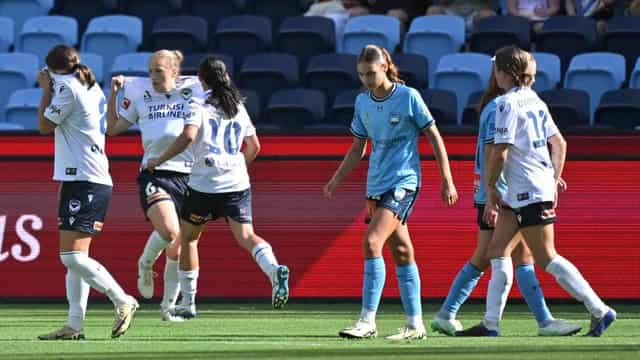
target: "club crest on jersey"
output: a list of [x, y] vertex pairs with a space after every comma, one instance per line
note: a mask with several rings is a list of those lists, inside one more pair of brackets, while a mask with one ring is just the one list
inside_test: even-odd
[[130, 108], [131, 103], [130, 99], [129, 99], [125, 97], [122, 102], [122, 107], [124, 110], [128, 110], [129, 106]]
[[144, 91], [143, 100], [145, 102], [150, 102], [152, 101], [152, 97], [149, 91], [147, 90]]
[[81, 207], [81, 203], [80, 201], [76, 199], [69, 200], [68, 207], [70, 214], [74, 215], [78, 213]]
[[192, 95], [192, 89], [190, 88], [183, 88], [185, 89], [181, 89], [180, 93], [182, 97], [185, 101], [191, 99]]
[[391, 125], [397, 125], [400, 121], [400, 114], [395, 112], [392, 112], [390, 115], [389, 121]]

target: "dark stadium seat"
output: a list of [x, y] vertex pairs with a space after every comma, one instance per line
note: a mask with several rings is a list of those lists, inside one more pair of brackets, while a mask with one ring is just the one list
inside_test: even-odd
[[342, 91], [361, 87], [356, 68], [357, 62], [357, 56], [349, 54], [323, 54], [311, 58], [308, 64], [305, 74], [306, 87], [323, 91], [326, 96], [327, 103], [332, 105], [336, 94]]
[[521, 49], [529, 50], [530, 46], [530, 38], [531, 26], [530, 22], [527, 18], [516, 16], [494, 16], [480, 19], [474, 26], [474, 30], [469, 40], [470, 46], [470, 51], [484, 53], [493, 56], [497, 49], [509, 45], [518, 45]]
[[270, 49], [272, 45], [272, 27], [270, 19], [262, 16], [244, 15], [227, 17], [219, 21], [215, 36], [215, 45], [209, 42], [209, 50], [216, 52], [224, 53], [233, 56], [236, 66], [241, 66], [246, 56], [250, 54], [264, 52]]
[[335, 51], [335, 27], [334, 23], [331, 19], [324, 17], [308, 17], [298, 16], [296, 17], [287, 17], [281, 24], [276, 37], [277, 43], [277, 47], [280, 51], [296, 55], [298, 58], [302, 69], [305, 69], [309, 59], [316, 55], [327, 53], [331, 53]]
[[638, 39], [640, 39], [640, 18], [636, 16], [617, 16], [607, 20], [607, 30], [603, 37], [603, 46], [606, 51], [618, 53], [624, 56], [626, 60], [627, 77], [629, 76], [637, 59], [640, 57], [640, 46], [638, 46]]
[[417, 54], [407, 54], [397, 53], [392, 55], [393, 62], [397, 65], [401, 79], [403, 79], [407, 85], [418, 89], [427, 88], [428, 82], [427, 78], [428, 70], [428, 63], [425, 57]]
[[163, 49], [176, 49], [186, 53], [200, 52], [206, 49], [208, 38], [208, 26], [206, 20], [201, 17], [195, 16], [173, 16], [158, 19], [154, 25], [149, 40], [149, 44], [152, 51]]
[[548, 106], [554, 121], [560, 130], [567, 130], [571, 129], [578, 130], [589, 126], [589, 94], [583, 90], [565, 89], [560, 89], [556, 90], [549, 90], [538, 93], [540, 97]]
[[262, 109], [260, 105], [261, 101], [258, 93], [252, 90], [248, 89], [240, 89], [240, 93], [245, 97], [245, 101], [244, 105], [253, 123], [257, 125], [261, 123], [261, 111]]
[[202, 60], [208, 55], [213, 56], [221, 60], [225, 63], [227, 70], [228, 74], [235, 80], [234, 73], [234, 61], [232, 57], [228, 55], [224, 54], [208, 53], [192, 53], [190, 54], [185, 54], [183, 62], [181, 66], [181, 72], [185, 75], [196, 75], [198, 71], [199, 66]]
[[226, 17], [243, 14], [247, 9], [247, 3], [253, 0], [185, 0], [185, 7], [188, 13], [204, 18], [208, 22], [209, 36], [210, 37], [215, 33], [219, 21]]
[[480, 117], [480, 113], [475, 109], [480, 101], [483, 94], [485, 90], [481, 90], [472, 93], [469, 97], [468, 101], [463, 113], [462, 118], [462, 125], [474, 127], [478, 128]]
[[266, 108], [266, 116], [270, 122], [280, 127], [283, 131], [294, 130], [301, 130], [305, 127], [315, 125], [321, 123], [325, 116], [325, 96], [321, 91], [309, 89], [286, 89], [275, 92], [271, 97]]
[[249, 55], [245, 60], [238, 77], [238, 82], [242, 88], [251, 89], [259, 93], [263, 101], [262, 105], [265, 105], [271, 94], [278, 90], [283, 89], [297, 87], [299, 83], [299, 71], [297, 59], [295, 56], [289, 54], [271, 53]]
[[273, 25], [273, 29], [277, 30], [284, 19], [288, 17], [301, 15], [305, 12], [306, 8], [304, 0], [271, 0], [267, 1], [263, 0], [256, 0], [254, 4], [255, 14], [258, 15], [264, 16], [270, 19]]
[[457, 101], [456, 94], [452, 91], [437, 89], [428, 89], [420, 91], [420, 92], [423, 99], [439, 127], [442, 125], [447, 126], [456, 126], [457, 122]]
[[610, 126], [617, 129], [630, 130], [640, 130], [640, 89], [624, 89], [622, 90], [609, 91], [604, 93], [595, 114], [595, 125]]
[[345, 128], [349, 128], [354, 115], [354, 109], [356, 97], [364, 91], [360, 89], [355, 89], [351, 90], [346, 90], [341, 92], [336, 95], [332, 108], [331, 116], [327, 118], [325, 122], [344, 126]]
[[69, 16], [75, 18], [78, 22], [78, 30], [79, 34], [83, 34], [86, 29], [89, 22], [92, 18], [112, 14], [116, 9], [116, 1], [94, 0], [95, 1], [80, 0], [56, 0], [54, 6], [51, 10], [51, 14]]
[[127, 14], [139, 17], [143, 22], [143, 32], [144, 36], [143, 47], [145, 49], [149, 49], [148, 37], [151, 33], [154, 24], [159, 18], [174, 16], [180, 13], [181, 9], [175, 7], [181, 2], [177, 2], [169, 0], [127, 0], [125, 1], [120, 1], [120, 10], [123, 14]]

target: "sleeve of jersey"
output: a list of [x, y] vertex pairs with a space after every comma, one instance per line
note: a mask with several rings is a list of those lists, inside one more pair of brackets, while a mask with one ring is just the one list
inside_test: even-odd
[[352, 135], [358, 138], [364, 139], [368, 139], [368, 133], [364, 124], [360, 116], [361, 110], [359, 106], [359, 103], [356, 98], [354, 109], [354, 116], [351, 123], [350, 127], [350, 131]]
[[410, 97], [411, 115], [419, 129], [423, 130], [434, 124], [435, 121], [427, 106], [418, 92], [412, 89], [410, 93]]
[[184, 120], [184, 126], [191, 125], [195, 126], [199, 128], [202, 124], [203, 113], [204, 109], [196, 103], [192, 101], [191, 103], [187, 104], [185, 111], [184, 117], [183, 122]]
[[488, 113], [484, 129], [484, 133], [480, 135], [482, 141], [486, 144], [493, 144], [496, 132], [495, 119], [496, 112], [493, 110]]
[[135, 91], [135, 83], [131, 82], [125, 84], [123, 98], [119, 105], [119, 115], [125, 119], [129, 122], [133, 124], [137, 123], [139, 118], [139, 114], [137, 112], [135, 104], [133, 103], [133, 99]]
[[494, 144], [515, 144], [515, 137], [517, 122], [517, 113], [506, 99], [502, 99], [497, 105], [497, 109], [495, 115], [495, 127]]
[[59, 125], [67, 118], [73, 109], [74, 99], [73, 93], [69, 86], [63, 83], [58, 83], [54, 88], [54, 94], [50, 105], [45, 110], [44, 115], [47, 119], [56, 124]]

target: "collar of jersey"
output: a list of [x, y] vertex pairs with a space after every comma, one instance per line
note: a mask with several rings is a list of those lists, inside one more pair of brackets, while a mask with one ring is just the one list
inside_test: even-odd
[[393, 95], [396, 91], [397, 87], [397, 83], [393, 83], [393, 87], [390, 93], [386, 96], [382, 98], [377, 98], [373, 93], [373, 91], [369, 91], [370, 96], [373, 101], [378, 102], [383, 102], [393, 96]]

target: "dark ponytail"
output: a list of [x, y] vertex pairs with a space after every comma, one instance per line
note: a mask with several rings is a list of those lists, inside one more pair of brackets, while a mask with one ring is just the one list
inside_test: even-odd
[[91, 88], [97, 82], [90, 68], [85, 65], [80, 63], [80, 58], [78, 52], [72, 47], [64, 45], [57, 45], [50, 50], [46, 57], [45, 62], [47, 67], [58, 73], [65, 74], [74, 74], [77, 79], [87, 88]]
[[238, 107], [244, 100], [238, 89], [232, 81], [228, 73], [224, 62], [211, 56], [207, 56], [200, 64], [199, 69], [199, 75], [206, 84], [210, 91], [209, 97], [207, 98], [206, 103], [221, 108], [227, 118], [232, 118], [236, 116], [238, 112]]
[[392, 82], [397, 82], [402, 84], [406, 83], [399, 77], [399, 72], [397, 66], [393, 62], [391, 57], [388, 51], [384, 48], [380, 47], [376, 45], [366, 45], [362, 50], [358, 58], [358, 63], [365, 63], [370, 64], [372, 63], [387, 64], [388, 68], [386, 72], [387, 78]]

